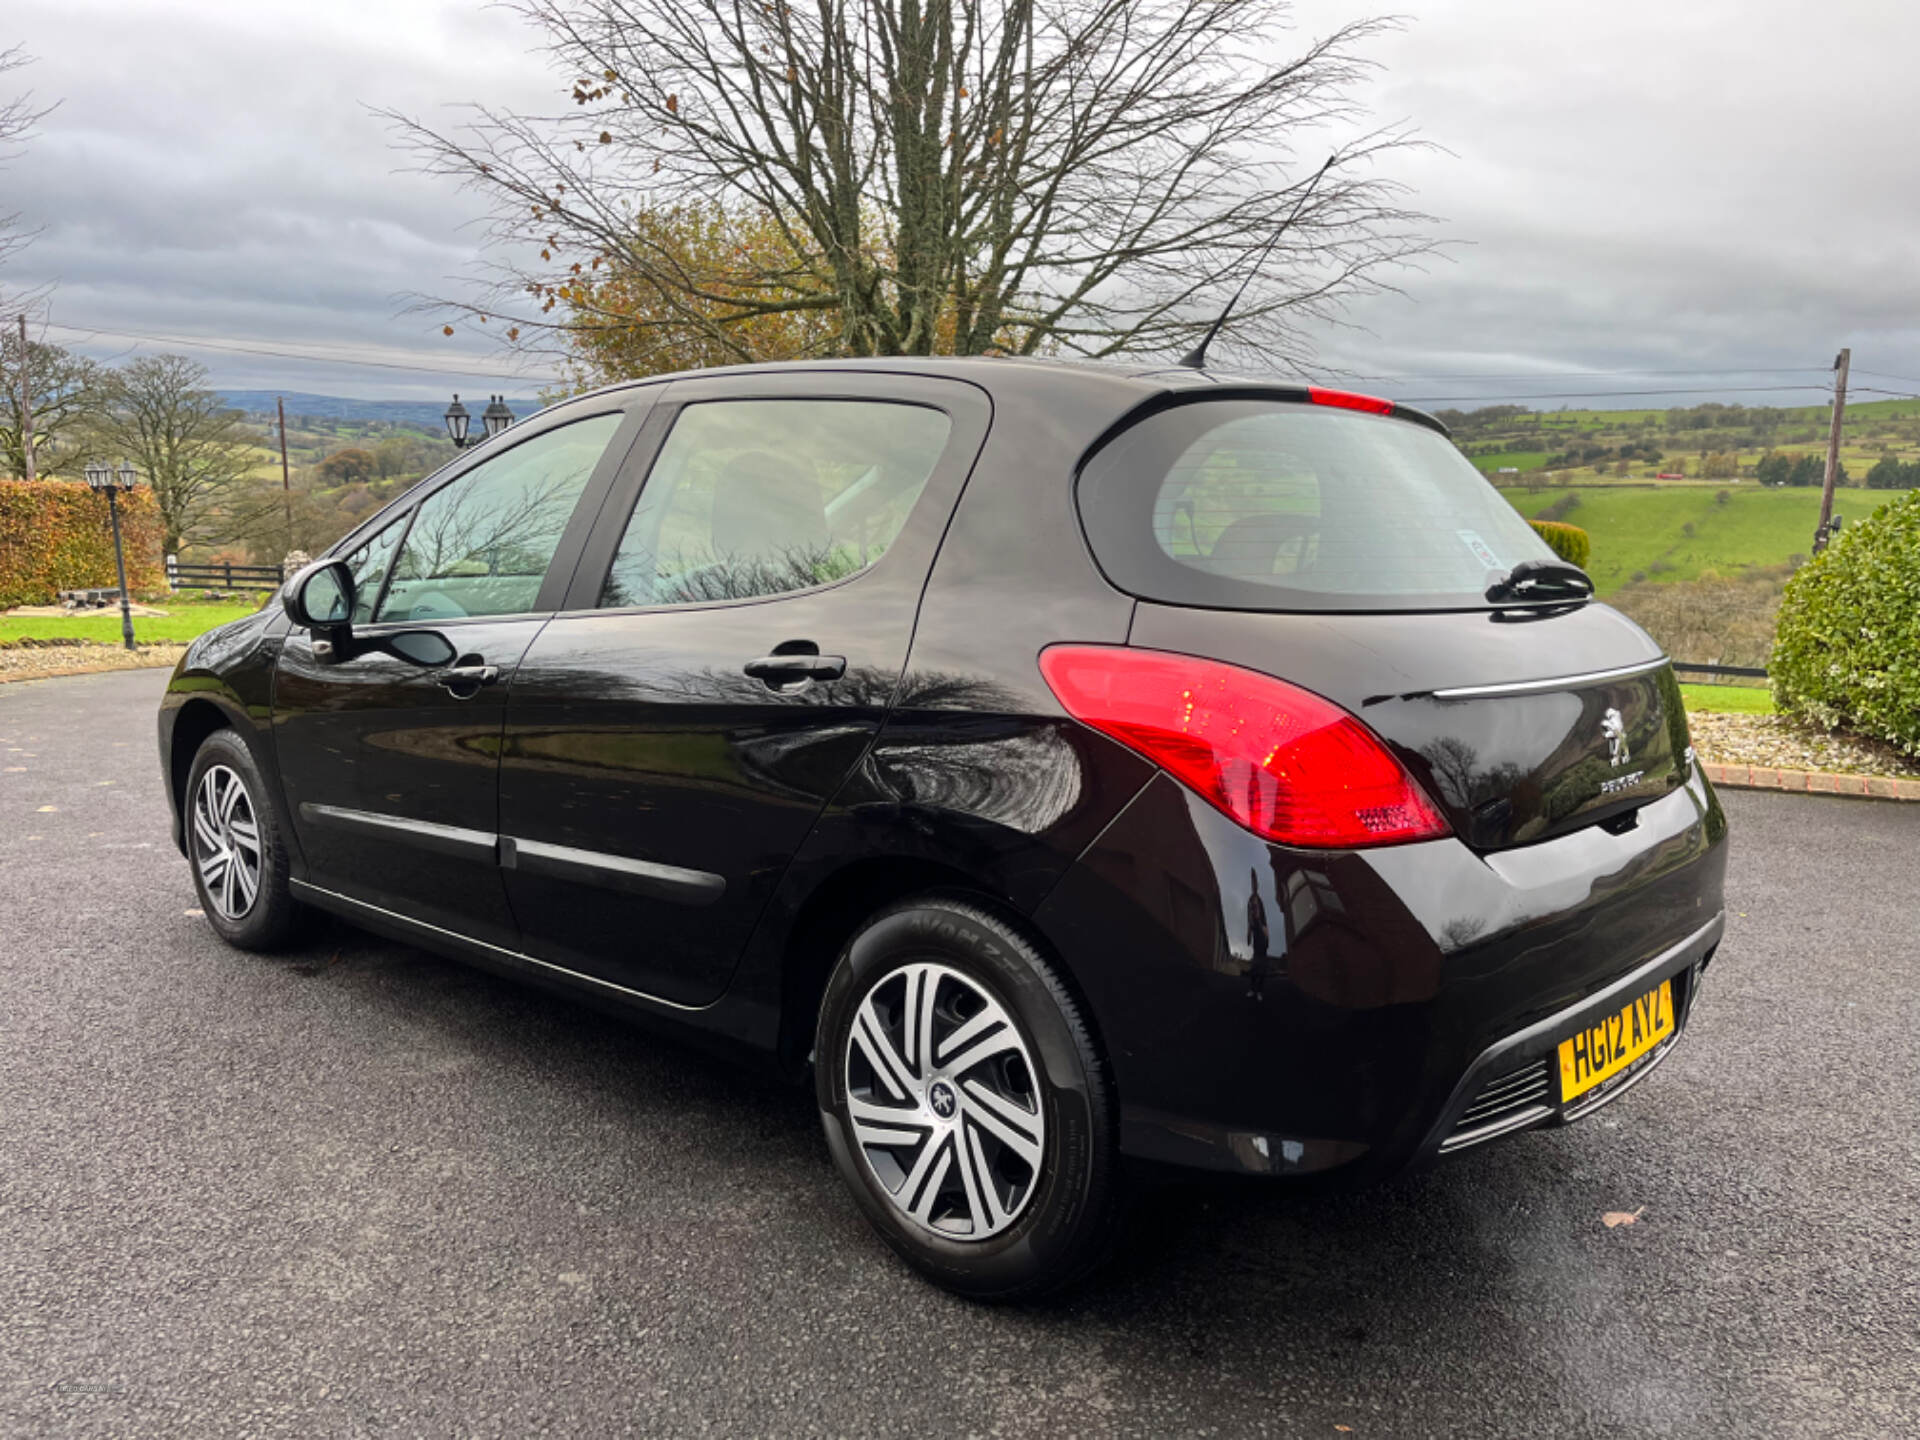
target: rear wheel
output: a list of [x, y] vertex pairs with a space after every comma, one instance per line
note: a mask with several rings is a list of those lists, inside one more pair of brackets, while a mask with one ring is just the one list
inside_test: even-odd
[[242, 949], [263, 950], [277, 947], [291, 934], [298, 910], [288, 888], [289, 870], [285, 845], [261, 776], [246, 745], [229, 730], [210, 734], [196, 754], [187, 785], [185, 830], [195, 883], [206, 918], [223, 939]]
[[1105, 1067], [1079, 1003], [1050, 963], [1013, 926], [962, 900], [929, 897], [900, 905], [869, 922], [851, 941], [827, 985], [816, 1043], [816, 1085], [829, 1146], [844, 1180], [879, 1233], [908, 1262], [946, 1288], [975, 1298], [1005, 1300], [1029, 1297], [1069, 1283], [1098, 1263], [1110, 1245], [1119, 1206], [1119, 1172], [1113, 1108]]

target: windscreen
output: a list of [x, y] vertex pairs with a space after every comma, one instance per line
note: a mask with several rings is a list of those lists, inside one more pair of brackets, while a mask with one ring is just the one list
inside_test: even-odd
[[1100, 450], [1085, 468], [1077, 488], [1081, 515], [1097, 560], [1116, 585], [1145, 599], [1215, 608], [1315, 611], [1483, 608], [1488, 584], [1522, 560], [1552, 560], [1549, 549], [1444, 435], [1410, 421], [1283, 401], [1222, 399], [1183, 404], [1147, 417]]

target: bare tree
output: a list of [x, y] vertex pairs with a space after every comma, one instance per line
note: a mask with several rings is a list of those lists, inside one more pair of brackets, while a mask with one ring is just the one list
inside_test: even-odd
[[[0, 167], [16, 158], [38, 123], [53, 107], [36, 108], [31, 92], [0, 99]], [[0, 213], [0, 267], [31, 242], [34, 232], [25, 228], [18, 213]], [[32, 59], [19, 46], [0, 49], [0, 79], [32, 63]], [[10, 313], [19, 310], [35, 296], [10, 294], [0, 287], [0, 308]]]
[[184, 543], [226, 540], [232, 512], [245, 506], [251, 475], [262, 459], [262, 438], [244, 426], [239, 415], [207, 387], [208, 371], [201, 365], [181, 355], [143, 357], [107, 375], [99, 417], [97, 444], [103, 454], [130, 457], [154, 490], [162, 518], [166, 553], [177, 553]]
[[[448, 132], [392, 115], [426, 170], [470, 183], [492, 200], [496, 268], [484, 298], [453, 307], [523, 345], [562, 347], [578, 332], [644, 323], [713, 349], [771, 314], [830, 313], [830, 348], [849, 354], [1175, 352], [1194, 342], [1297, 199], [1332, 134], [1334, 162], [1221, 337], [1221, 348], [1257, 353], [1268, 363], [1302, 355], [1307, 321], [1327, 319], [1353, 294], [1388, 287], [1393, 268], [1430, 249], [1398, 186], [1378, 173], [1377, 160], [1414, 142], [1400, 128], [1363, 130], [1353, 92], [1370, 68], [1364, 45], [1391, 21], [1360, 21], [1306, 44], [1282, 61], [1288, 0], [569, 0], [517, 0], [572, 83], [573, 113], [539, 117], [477, 106], [466, 126]], [[781, 235], [776, 254], [735, 254], [722, 282], [655, 240], [648, 216], [712, 204]], [[603, 270], [632, 279], [654, 300], [642, 316], [601, 314], [578, 298]]]
[[[29, 340], [26, 349], [32, 396], [32, 436], [36, 471], [42, 478], [56, 474], [77, 479], [86, 460], [93, 456], [91, 418], [101, 399], [102, 370], [94, 362], [58, 346]], [[26, 472], [20, 372], [20, 338], [13, 324], [0, 325], [0, 375], [6, 379], [0, 394], [0, 474], [25, 479]]]

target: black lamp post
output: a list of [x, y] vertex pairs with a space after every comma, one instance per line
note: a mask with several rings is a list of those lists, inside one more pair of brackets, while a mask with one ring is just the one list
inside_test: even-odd
[[123, 460], [118, 470], [100, 461], [90, 462], [84, 469], [86, 481], [95, 491], [104, 491], [108, 498], [119, 587], [123, 640], [129, 652], [135, 648], [121, 534], [117, 509], [117, 495], [123, 490], [131, 490], [138, 482], [138, 473], [131, 463]]
[[498, 435], [515, 422], [515, 414], [505, 405], [503, 396], [490, 396], [490, 401], [481, 416], [485, 434], [469, 438], [471, 415], [456, 394], [444, 417], [450, 438], [457, 449], [479, 444]]

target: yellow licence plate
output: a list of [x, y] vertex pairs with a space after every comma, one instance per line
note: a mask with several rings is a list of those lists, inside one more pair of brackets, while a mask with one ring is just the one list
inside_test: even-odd
[[1637, 998], [1623, 1009], [1560, 1044], [1559, 1055], [1562, 1103], [1568, 1102], [1614, 1076], [1675, 1033], [1671, 980], [1662, 982], [1658, 988]]

